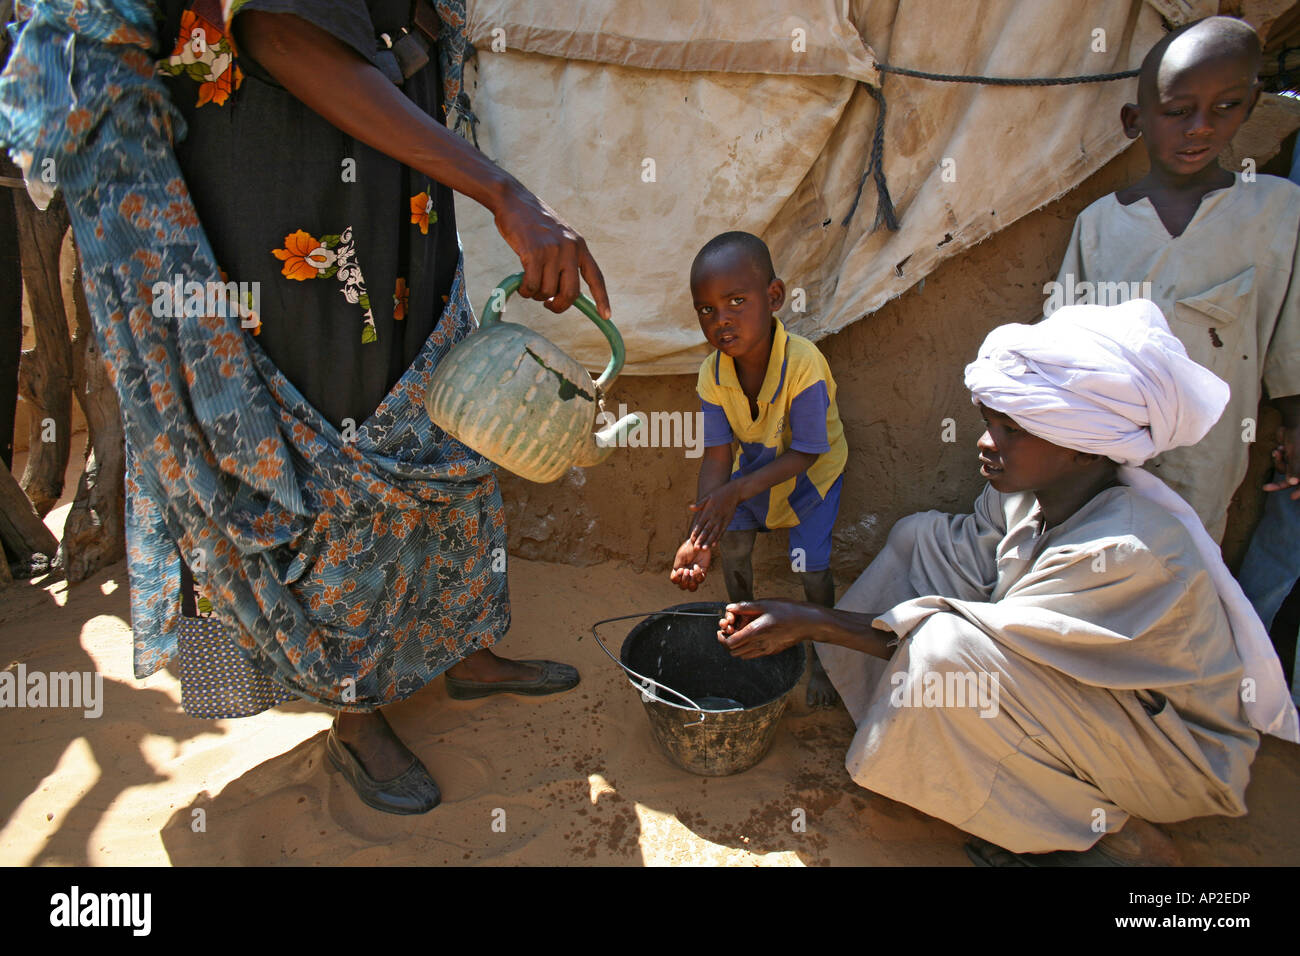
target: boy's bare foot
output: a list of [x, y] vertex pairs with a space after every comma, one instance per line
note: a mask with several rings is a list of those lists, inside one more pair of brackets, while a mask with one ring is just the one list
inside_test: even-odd
[[826, 672], [820, 662], [812, 643], [806, 644], [808, 657], [810, 675], [806, 691], [806, 703], [808, 707], [816, 709], [834, 707], [839, 701], [839, 696]]
[[406, 771], [417, 758], [402, 742], [379, 712], [365, 713], [339, 712], [336, 716], [336, 733], [340, 741], [344, 743], [362, 765], [368, 775], [376, 781], [392, 780]]

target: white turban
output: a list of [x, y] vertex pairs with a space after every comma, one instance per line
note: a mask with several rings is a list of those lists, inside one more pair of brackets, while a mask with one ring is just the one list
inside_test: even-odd
[[1219, 548], [1189, 505], [1154, 475], [1135, 466], [1167, 450], [1197, 443], [1219, 419], [1231, 393], [1228, 385], [1211, 372], [1191, 360], [1154, 303], [1139, 298], [1116, 306], [1083, 305], [1064, 307], [1037, 325], [1006, 324], [990, 332], [964, 376], [974, 402], [1010, 417], [1030, 433], [1057, 445], [1108, 457], [1121, 464], [1119, 480], [1173, 513], [1188, 531], [1220, 595], [1246, 675], [1256, 682], [1256, 695], [1244, 702], [1247, 715], [1255, 729], [1300, 743], [1300, 725], [1278, 657], [1259, 618], [1223, 562]]
[[1208, 370], [1191, 360], [1181, 342], [1171, 334], [1158, 306], [1140, 298], [1117, 306], [1083, 305], [1062, 308], [1038, 325], [1005, 325], [992, 331], [981, 346], [977, 360], [966, 367], [965, 380], [974, 401], [1011, 417], [1034, 435], [1070, 449], [1103, 455], [1125, 465], [1137, 465], [1169, 449], [1197, 443], [1220, 417], [1230, 396], [1229, 386]]

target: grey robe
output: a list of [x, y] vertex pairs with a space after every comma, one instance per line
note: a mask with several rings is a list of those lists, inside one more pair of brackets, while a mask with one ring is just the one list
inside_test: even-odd
[[1002, 495], [988, 487], [969, 516], [926, 512], [905, 518], [892, 530], [887, 545], [839, 602], [840, 609], [877, 614], [876, 624], [900, 635], [901, 642], [890, 662], [831, 645], [815, 646], [858, 728], [845, 763], [855, 782], [1016, 852], [1087, 849], [1105, 832], [1117, 831], [1131, 815], [1157, 823], [1210, 814], [1242, 815], [1250, 762], [1259, 743], [1240, 702], [1242, 668], [1222, 605], [1186, 531], [1171, 514], [1124, 487], [1107, 488], [1061, 525], [1043, 532], [1041, 512], [1032, 494]]

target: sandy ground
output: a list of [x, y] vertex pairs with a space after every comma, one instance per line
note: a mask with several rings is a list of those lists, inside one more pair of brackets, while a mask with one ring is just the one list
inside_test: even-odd
[[[687, 596], [660, 574], [639, 573], [611, 563], [585, 568], [512, 558], [509, 571], [514, 625], [498, 650], [509, 657], [565, 659], [580, 668], [583, 683], [569, 694], [536, 700], [504, 695], [462, 703], [448, 699], [441, 678], [390, 711], [392, 724], [439, 781], [445, 802], [427, 816], [399, 817], [370, 810], [323, 758], [329, 714], [299, 701], [245, 720], [201, 721], [182, 713], [177, 676], [167, 669], [139, 682], [132, 677], [128, 590], [123, 562], [70, 589], [64, 581], [37, 580], [0, 590], [0, 662], [7, 670], [102, 672], [103, 714], [94, 719], [75, 709], [0, 709], [0, 865], [524, 864], [677, 865], [968, 865], [961, 831], [854, 785], [842, 764], [854, 728], [844, 709], [809, 711], [798, 687], [767, 756], [755, 769], [727, 778], [701, 778], [675, 768], [657, 750], [639, 695], [594, 643], [589, 626], [601, 618], [724, 597], [718, 580]], [[1203, 818], [1168, 827], [1189, 865], [1300, 865], [1300, 824], [1294, 802], [1300, 790], [1300, 747], [1266, 737], [1254, 765], [1245, 819]], [[72, 463], [65, 498], [45, 520], [60, 533], [77, 477]], [[632, 622], [607, 625], [600, 633], [616, 653]], [[766, 592], [797, 597], [793, 579]]]
[[[584, 682], [570, 694], [538, 700], [501, 696], [473, 702], [450, 701], [440, 679], [393, 710], [393, 725], [439, 780], [445, 803], [425, 817], [397, 817], [371, 811], [322, 760], [327, 713], [301, 702], [240, 721], [198, 721], [181, 713], [177, 678], [164, 670], [141, 682], [131, 678], [129, 615], [124, 565], [117, 565], [70, 590], [64, 582], [19, 584], [0, 594], [0, 658], [7, 668], [104, 672], [104, 712], [97, 720], [67, 709], [4, 710], [0, 748], [0, 864], [502, 864], [967, 865], [960, 831], [855, 786], [842, 766], [853, 728], [844, 710], [809, 712], [798, 690], [766, 760], [745, 774], [708, 780], [677, 770], [657, 752], [639, 697], [591, 639], [588, 628], [596, 618], [670, 606], [681, 598], [667, 579], [605, 565], [586, 569], [516, 559], [510, 567], [515, 622], [502, 650], [512, 656], [562, 658], [579, 666]], [[1300, 864], [1300, 829], [1293, 800], [1300, 789], [1300, 748], [1268, 738], [1255, 764], [1247, 819], [1199, 819], [1170, 828], [1190, 864]], [[615, 647], [627, 631], [609, 625]]]

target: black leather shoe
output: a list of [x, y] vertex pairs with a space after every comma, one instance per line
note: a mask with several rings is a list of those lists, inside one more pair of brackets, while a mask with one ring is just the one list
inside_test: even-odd
[[452, 678], [449, 674], [444, 677], [448, 696], [456, 700], [469, 700], [502, 693], [507, 693], [525, 696], [541, 696], [564, 692], [576, 687], [580, 681], [579, 671], [570, 665], [550, 660], [527, 660], [518, 663], [539, 665], [541, 672], [539, 677], [532, 680], [508, 681], [476, 681]]
[[413, 758], [411, 765], [402, 773], [391, 780], [377, 781], [370, 777], [349, 747], [338, 738], [335, 725], [331, 727], [326, 744], [327, 755], [332, 765], [342, 773], [364, 803], [373, 808], [388, 813], [405, 815], [426, 813], [440, 804], [441, 796], [438, 786], [418, 758]]

